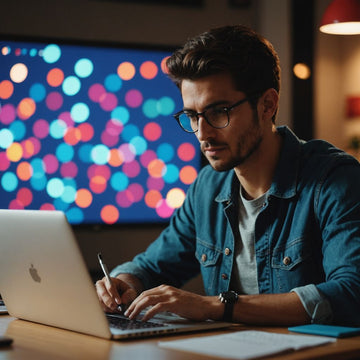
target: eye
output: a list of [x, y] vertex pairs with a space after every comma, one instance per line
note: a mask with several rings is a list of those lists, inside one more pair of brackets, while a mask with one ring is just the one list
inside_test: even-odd
[[194, 112], [185, 111], [184, 114], [185, 115], [192, 121], [197, 121], [197, 114]]

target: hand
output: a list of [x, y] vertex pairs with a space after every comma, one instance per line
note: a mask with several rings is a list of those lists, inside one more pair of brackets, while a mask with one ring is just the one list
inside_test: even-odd
[[148, 320], [158, 313], [168, 311], [189, 319], [199, 321], [203, 321], [209, 319], [218, 320], [222, 318], [224, 306], [216, 297], [203, 296], [179, 289], [166, 285], [161, 285], [161, 286], [142, 292], [131, 304], [125, 314], [127, 316], [131, 319], [135, 319], [145, 308], [150, 307], [142, 318], [143, 322]]
[[134, 300], [142, 288], [142, 284], [138, 279], [131, 275], [125, 274], [121, 274], [115, 278], [111, 278], [111, 285], [105, 277], [95, 283], [96, 288], [98, 297], [104, 311], [109, 312], [120, 312]]

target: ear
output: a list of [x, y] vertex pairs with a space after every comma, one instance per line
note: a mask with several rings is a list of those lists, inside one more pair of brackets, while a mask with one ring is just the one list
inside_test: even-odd
[[262, 111], [258, 114], [261, 114], [263, 119], [266, 120], [271, 120], [274, 115], [277, 111], [278, 109], [279, 99], [279, 95], [278, 93], [275, 89], [271, 88], [265, 91], [261, 97], [259, 102], [258, 103], [262, 107], [258, 110]]

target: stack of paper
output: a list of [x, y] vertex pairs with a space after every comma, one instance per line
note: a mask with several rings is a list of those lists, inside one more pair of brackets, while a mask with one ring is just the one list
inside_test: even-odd
[[173, 349], [212, 356], [233, 359], [251, 359], [292, 351], [299, 350], [304, 348], [322, 345], [336, 341], [336, 339], [325, 337], [300, 335], [282, 334], [250, 330], [252, 331], [240, 331], [227, 334], [199, 337], [194, 337], [189, 339], [170, 341], [162, 341], [158, 343], [160, 347]]

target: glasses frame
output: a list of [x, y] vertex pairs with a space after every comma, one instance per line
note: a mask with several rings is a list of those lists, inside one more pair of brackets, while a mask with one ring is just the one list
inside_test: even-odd
[[229, 125], [230, 121], [230, 117], [229, 113], [235, 108], [240, 105], [250, 100], [250, 99], [251, 98], [247, 97], [243, 99], [233, 104], [234, 105], [226, 106], [222, 107], [222, 108], [227, 115], [227, 121], [226, 125], [222, 126], [215, 126], [210, 123], [206, 116], [206, 112], [217, 106], [213, 106], [207, 109], [202, 112], [197, 112], [189, 110], [182, 110], [173, 115], [173, 116], [184, 131], [188, 133], [195, 133], [199, 130], [198, 129], [190, 131], [184, 128], [181, 123], [180, 118], [181, 114], [192, 113], [197, 119], [197, 124], [199, 121], [199, 117], [202, 116], [208, 124], [212, 127], [216, 129], [220, 129], [225, 128]]

